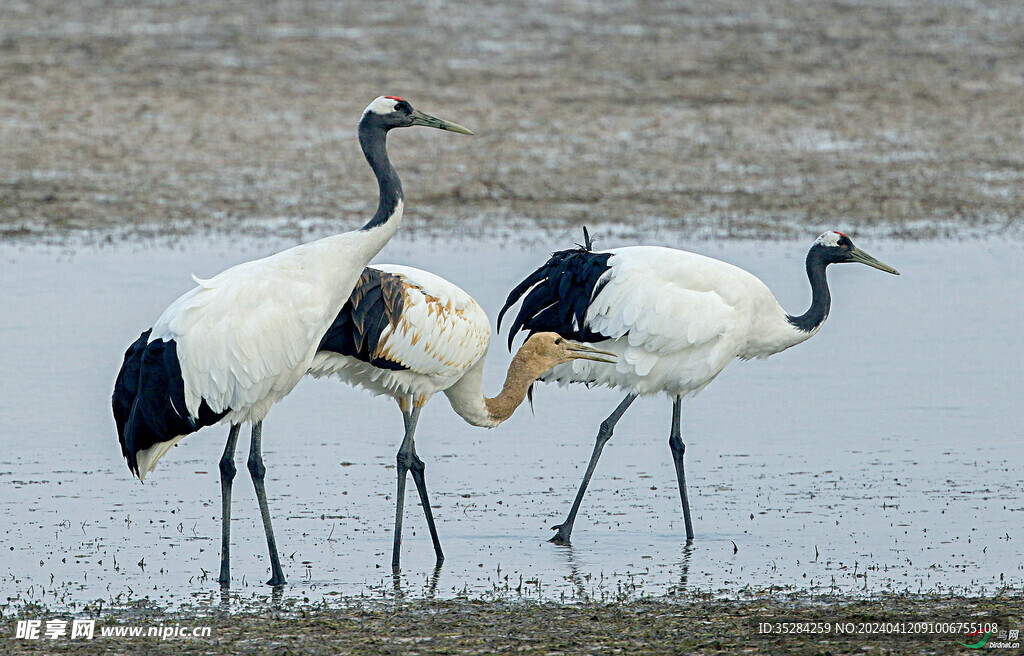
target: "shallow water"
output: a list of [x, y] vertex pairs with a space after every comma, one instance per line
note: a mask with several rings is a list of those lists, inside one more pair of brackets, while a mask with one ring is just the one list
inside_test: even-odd
[[[991, 592], [1024, 584], [1024, 495], [1019, 372], [1024, 361], [1018, 244], [993, 241], [914, 243], [861, 239], [859, 245], [903, 272], [899, 279], [861, 266], [832, 268], [833, 309], [828, 324], [810, 342], [763, 362], [732, 364], [707, 391], [683, 405], [687, 471], [697, 540], [687, 547], [667, 439], [672, 405], [664, 398], [642, 399], [625, 415], [604, 454], [574, 529], [572, 548], [548, 545], [549, 527], [564, 518], [586, 465], [598, 425], [622, 397], [617, 391], [537, 387], [535, 417], [527, 407], [490, 432], [464, 425], [438, 397], [423, 412], [417, 435], [447, 562], [435, 573], [429, 538], [410, 483], [401, 578], [392, 580], [390, 562], [395, 456], [403, 424], [394, 403], [330, 381], [305, 381], [269, 415], [263, 434], [269, 498], [288, 582], [284, 597], [305, 600], [412, 595], [525, 596], [555, 600], [703, 591], [733, 593], [773, 587], [802, 592], [862, 595], [891, 590]], [[67, 250], [52, 247], [0, 246], [3, 310], [0, 319], [0, 425], [5, 433], [0, 460], [0, 549], [5, 554], [0, 605], [37, 601], [72, 609], [98, 599], [110, 604], [146, 598], [164, 606], [219, 601], [219, 487], [217, 467], [227, 428], [207, 428], [174, 448], [143, 486], [131, 477], [121, 457], [109, 408], [109, 394], [125, 347], [191, 284], [188, 273], [205, 276], [288, 244], [195, 237], [181, 245], [131, 243]], [[455, 281], [478, 299], [494, 319], [508, 289], [562, 243], [480, 241], [465, 237], [452, 244], [398, 237], [379, 259], [423, 267]], [[733, 262], [761, 277], [790, 311], [804, 311], [809, 295], [802, 267], [805, 243], [676, 243]], [[249, 599], [269, 594], [265, 545], [241, 441], [234, 498], [232, 598]], [[509, 357], [500, 337], [492, 342], [486, 382], [489, 393], [498, 391]]]

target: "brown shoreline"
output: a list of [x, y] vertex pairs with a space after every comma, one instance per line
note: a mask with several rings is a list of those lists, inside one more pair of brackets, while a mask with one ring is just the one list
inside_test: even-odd
[[[252, 609], [237, 613], [184, 611], [175, 613], [121, 610], [99, 617], [95, 639], [15, 640], [17, 618], [57, 619], [67, 617], [30, 608], [0, 621], [5, 654], [110, 654], [131, 653], [258, 654], [613, 654], [826, 654], [855, 653], [908, 654], [963, 654], [966, 644], [980, 639], [940, 632], [925, 623], [965, 622], [982, 624], [995, 622], [1005, 630], [1020, 629], [1024, 623], [1024, 596], [1018, 592], [991, 597], [883, 595], [864, 600], [825, 598], [797, 601], [768, 598], [728, 600], [693, 597], [684, 601], [636, 600], [620, 603], [561, 604], [537, 602], [451, 600], [447, 601], [353, 602], [333, 606]], [[210, 638], [99, 637], [99, 627], [210, 627]], [[766, 633], [761, 623], [779, 626], [785, 621], [789, 634]]]

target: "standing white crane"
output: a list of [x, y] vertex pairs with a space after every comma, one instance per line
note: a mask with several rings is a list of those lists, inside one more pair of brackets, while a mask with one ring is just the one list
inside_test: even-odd
[[261, 453], [262, 421], [272, 405], [287, 395], [308, 370], [321, 339], [349, 296], [364, 266], [379, 252], [399, 228], [403, 213], [403, 188], [386, 152], [386, 134], [393, 128], [421, 125], [471, 135], [468, 129], [414, 110], [404, 98], [382, 95], [365, 109], [357, 128], [361, 148], [379, 183], [379, 202], [376, 213], [361, 229], [300, 245], [267, 257], [234, 266], [207, 280], [194, 278], [199, 285], [179, 298], [126, 350], [124, 362], [115, 384], [112, 405], [122, 450], [131, 471], [142, 481], [172, 446], [189, 434], [225, 419], [231, 426], [220, 466], [222, 501], [222, 543], [220, 583], [229, 584], [231, 487], [236, 469], [232, 458], [241, 424], [253, 424], [248, 467], [256, 491], [269, 550], [272, 574], [268, 585], [285, 584], [276, 546], [264, 486], [265, 470]]
[[365, 269], [348, 300], [324, 336], [309, 373], [317, 378], [334, 375], [349, 383], [396, 399], [403, 416], [406, 431], [397, 455], [398, 482], [392, 568], [399, 568], [406, 479], [411, 470], [427, 521], [438, 565], [444, 560], [425, 485], [424, 464], [415, 452], [414, 433], [422, 407], [438, 392], [445, 392], [454, 411], [471, 425], [491, 428], [507, 420], [523, 401], [535, 379], [553, 367], [579, 358], [600, 362], [615, 362], [610, 353], [551, 333], [532, 334], [512, 359], [501, 394], [487, 399], [482, 392], [483, 367], [491, 333], [489, 318], [476, 301], [461, 288], [432, 273], [401, 265], [375, 265]]
[[638, 246], [592, 252], [589, 239], [583, 249], [555, 252], [549, 260], [511, 291], [498, 317], [498, 328], [506, 311], [522, 298], [522, 306], [509, 331], [509, 348], [518, 331], [554, 331], [564, 336], [593, 344], [618, 355], [615, 365], [577, 362], [557, 367], [540, 380], [614, 387], [627, 390], [627, 396], [600, 426], [593, 454], [571, 510], [550, 541], [567, 545], [579, 507], [602, 451], [619, 419], [637, 396], [664, 392], [674, 399], [670, 440], [688, 540], [694, 539], [683, 469], [684, 446], [680, 435], [681, 400], [704, 389], [733, 359], [765, 358], [807, 340], [818, 331], [828, 315], [831, 301], [825, 271], [831, 263], [859, 262], [898, 276], [898, 272], [855, 247], [847, 235], [829, 230], [818, 238], [807, 253], [806, 270], [813, 293], [809, 311], [796, 317], [785, 312], [764, 283], [744, 269], [694, 253], [662, 247]]

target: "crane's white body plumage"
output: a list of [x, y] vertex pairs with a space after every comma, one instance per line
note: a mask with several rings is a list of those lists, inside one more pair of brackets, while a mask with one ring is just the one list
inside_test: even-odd
[[592, 344], [619, 356], [615, 365], [579, 359], [559, 366], [541, 378], [561, 384], [577, 382], [623, 388], [641, 395], [665, 392], [672, 396], [687, 396], [701, 391], [734, 359], [763, 358], [806, 340], [817, 331], [801, 332], [788, 322], [787, 315], [764, 283], [739, 267], [691, 252], [653, 246], [634, 246], [598, 252], [611, 253], [601, 288], [589, 304], [584, 322], [589, 330], [609, 338]]
[[318, 378], [333, 375], [350, 384], [362, 387], [378, 395], [388, 395], [397, 398], [411, 396], [428, 398], [455, 385], [471, 370], [481, 369], [491, 335], [490, 321], [478, 303], [461, 288], [434, 274], [411, 267], [388, 264], [376, 265], [372, 268], [400, 277], [403, 282], [404, 305], [397, 322], [384, 328], [377, 349], [378, 355], [407, 368], [403, 369], [379, 368], [357, 358], [328, 351], [321, 351], [315, 355], [308, 373]]
[[[202, 400], [215, 412], [228, 411], [223, 420], [235, 424], [261, 421], [275, 403], [287, 395], [308, 370], [322, 337], [348, 297], [365, 265], [383, 247], [399, 227], [404, 207], [400, 200], [387, 223], [369, 230], [348, 232], [293, 247], [270, 256], [236, 265], [207, 280], [196, 278], [197, 286], [174, 301], [155, 323], [149, 340], [175, 340], [183, 382], [188, 415], [197, 418]], [[142, 481], [183, 434], [138, 453], [139, 476]]]

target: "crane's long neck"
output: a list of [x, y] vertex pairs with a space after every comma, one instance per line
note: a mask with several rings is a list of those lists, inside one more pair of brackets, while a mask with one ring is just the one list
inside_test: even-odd
[[501, 391], [496, 397], [483, 399], [489, 414], [495, 425], [499, 424], [508, 419], [523, 402], [528, 392], [529, 388], [543, 372], [526, 359], [523, 348], [521, 348], [512, 359]]
[[366, 113], [359, 123], [358, 136], [364, 154], [377, 179], [379, 187], [379, 202], [375, 215], [362, 227], [364, 231], [381, 228], [390, 233], [388, 237], [396, 231], [401, 221], [403, 212], [403, 192], [401, 182], [389, 159], [386, 148], [387, 129], [375, 114]]
[[485, 397], [482, 388], [482, 379], [484, 358], [480, 359], [459, 381], [445, 392], [454, 411], [473, 426], [494, 427], [508, 419], [523, 402], [530, 386], [545, 370], [538, 370], [538, 365], [534, 362], [520, 349], [510, 364], [504, 384], [500, 393], [492, 398]]
[[799, 316], [786, 315], [789, 323], [804, 333], [812, 333], [823, 324], [829, 314], [831, 299], [827, 281], [826, 272], [827, 262], [812, 251], [807, 257], [806, 264], [806, 269], [812, 291], [812, 300], [810, 308], [803, 314]]

